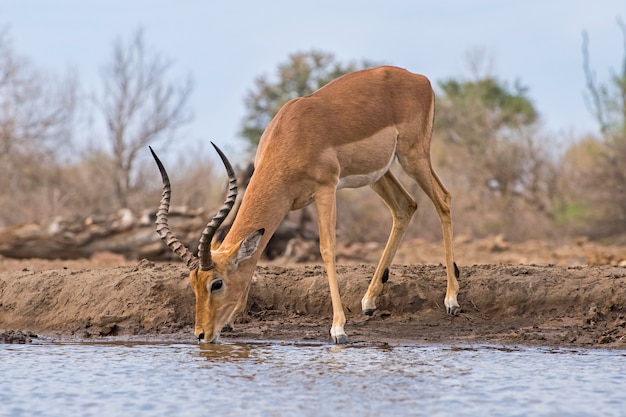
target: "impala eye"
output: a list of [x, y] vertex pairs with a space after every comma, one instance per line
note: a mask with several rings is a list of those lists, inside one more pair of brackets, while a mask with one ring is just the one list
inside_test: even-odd
[[216, 280], [212, 282], [210, 290], [211, 294], [212, 293], [219, 290], [223, 287], [223, 280], [219, 279], [221, 280]]

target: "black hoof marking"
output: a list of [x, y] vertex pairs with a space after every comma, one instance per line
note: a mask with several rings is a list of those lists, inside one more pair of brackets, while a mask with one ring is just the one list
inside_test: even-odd
[[363, 311], [363, 314], [367, 316], [373, 316], [373, 315], [375, 311], [375, 309], [367, 309]]
[[348, 343], [348, 339], [346, 335], [341, 335], [333, 339], [335, 340], [333, 340], [335, 344], [346, 344]]
[[455, 277], [458, 279], [460, 276], [460, 272], [458, 267], [455, 261], [454, 264], [454, 269]]

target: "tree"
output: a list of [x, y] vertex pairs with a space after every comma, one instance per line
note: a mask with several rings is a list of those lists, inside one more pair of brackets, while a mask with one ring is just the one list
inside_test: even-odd
[[493, 78], [486, 78], [481, 80], [461, 82], [453, 79], [439, 82], [439, 86], [443, 92], [440, 102], [437, 123], [438, 131], [448, 143], [462, 147], [471, 159], [475, 169], [473, 174], [481, 178], [480, 184], [501, 195], [511, 195], [527, 188], [528, 174], [538, 162], [533, 160], [539, 153], [532, 138], [534, 133], [532, 129], [538, 121], [538, 114], [527, 94], [527, 89], [517, 82], [512, 89], [505, 83]]
[[598, 86], [595, 75], [590, 66], [589, 39], [587, 32], [583, 32], [583, 69], [586, 81], [587, 93], [586, 99], [588, 107], [599, 126], [602, 134], [608, 137], [617, 137], [626, 138], [626, 25], [622, 20], [618, 18], [617, 23], [622, 32], [624, 44], [624, 55], [622, 65], [621, 72], [617, 72], [611, 71], [609, 82]]
[[255, 87], [248, 92], [244, 100], [247, 113], [243, 120], [240, 136], [247, 141], [251, 150], [255, 149], [265, 128], [283, 105], [291, 99], [308, 95], [340, 76], [358, 70], [373, 66], [372, 62], [364, 61], [360, 63], [351, 62], [346, 64], [336, 61], [333, 54], [314, 50], [309, 52], [300, 52], [291, 54], [286, 62], [279, 64], [277, 71], [278, 81], [272, 81], [265, 75], [259, 77], [254, 81]]
[[590, 65], [589, 36], [583, 31], [583, 69], [586, 81], [587, 94], [586, 98], [589, 109], [599, 126], [601, 137], [597, 141], [594, 152], [591, 156], [593, 162], [584, 167], [577, 168], [584, 171], [582, 177], [585, 181], [578, 185], [587, 191], [583, 201], [579, 202], [587, 207], [590, 223], [589, 232], [597, 237], [620, 234], [626, 232], [626, 166], [624, 162], [626, 158], [626, 24], [618, 18], [617, 23], [622, 33], [624, 44], [624, 55], [620, 72], [611, 71], [610, 80], [599, 85]]
[[39, 219], [53, 214], [61, 194], [56, 174], [58, 153], [70, 139], [76, 99], [77, 83], [75, 77], [68, 75], [64, 80], [47, 74], [36, 68], [34, 64], [16, 52], [6, 30], [0, 30], [0, 164], [4, 173], [0, 178], [0, 186], [2, 190], [0, 224], [11, 224]]
[[119, 40], [114, 43], [111, 60], [102, 70], [102, 93], [94, 100], [104, 119], [114, 167], [110, 175], [114, 183], [115, 195], [120, 209], [129, 205], [129, 195], [132, 189], [132, 177], [135, 160], [139, 151], [144, 151], [147, 145], [158, 141], [162, 143], [169, 141], [174, 137], [178, 129], [190, 121], [192, 117], [186, 107], [193, 86], [190, 77], [183, 83], [175, 84], [166, 80], [172, 64], [157, 53], [146, 49], [142, 30], [137, 30], [127, 44]]
[[528, 90], [518, 81], [512, 85], [491, 76], [472, 80], [447, 79], [438, 83], [441, 93], [438, 98], [436, 125], [436, 134], [443, 139], [442, 164], [454, 167], [449, 172], [464, 198], [467, 209], [489, 206], [492, 210], [480, 210], [481, 220], [490, 218], [495, 227], [490, 231], [480, 222], [467, 222], [485, 231], [494, 232], [513, 232], [515, 217], [511, 215], [513, 209], [521, 204], [526, 208], [530, 208], [548, 219], [554, 217], [554, 197], [556, 193], [556, 167], [552, 156], [545, 146], [546, 140], [539, 134], [539, 115], [528, 95]]
[[45, 75], [26, 59], [21, 57], [14, 51], [7, 32], [3, 30], [0, 34], [0, 154], [5, 155], [21, 151], [31, 151], [37, 147], [56, 148], [69, 138], [70, 125], [76, 99], [76, 81], [71, 77], [61, 81]]

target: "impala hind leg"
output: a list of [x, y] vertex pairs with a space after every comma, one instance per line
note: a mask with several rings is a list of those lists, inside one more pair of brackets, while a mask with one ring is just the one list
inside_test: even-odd
[[398, 181], [391, 172], [387, 172], [382, 178], [370, 186], [385, 202], [391, 211], [393, 222], [392, 229], [386, 245], [373, 277], [369, 285], [368, 289], [361, 302], [363, 314], [372, 315], [376, 309], [375, 300], [382, 291], [383, 285], [388, 279], [389, 268], [400, 244], [410, 221], [417, 208], [417, 204], [412, 197]]
[[330, 333], [332, 339], [334, 343], [341, 344], [347, 343], [347, 336], [344, 329], [346, 320], [341, 301], [336, 273], [336, 262], [335, 258], [336, 248], [336, 189], [333, 187], [324, 189], [317, 193], [315, 197], [316, 205], [318, 213], [318, 221], [320, 240], [320, 251], [325, 267], [327, 273], [330, 290], [333, 313], [333, 321]]
[[459, 312], [460, 308], [457, 298], [459, 287], [457, 279], [459, 275], [458, 267], [454, 261], [452, 239], [451, 199], [451, 195], [442, 182], [432, 167], [429, 156], [419, 156], [412, 158], [410, 154], [408, 158], [399, 158], [401, 164], [404, 169], [420, 186], [433, 203], [439, 216], [442, 228], [445, 252], [447, 283], [447, 288], [444, 303], [446, 310], [449, 314], [455, 314]]

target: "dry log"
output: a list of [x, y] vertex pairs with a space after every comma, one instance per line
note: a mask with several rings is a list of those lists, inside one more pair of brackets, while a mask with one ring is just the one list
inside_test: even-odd
[[[7, 257], [16, 258], [70, 259], [91, 257], [94, 253], [105, 251], [124, 255], [128, 259], [146, 258], [151, 259], [167, 259], [171, 252], [163, 246], [154, 228], [155, 212], [145, 212], [138, 216], [128, 209], [123, 209], [108, 216], [76, 216], [70, 219], [56, 218], [45, 224], [26, 224], [9, 227], [0, 231], [0, 255]], [[192, 210], [182, 207], [172, 207], [171, 212], [171, 222], [183, 242], [191, 247], [197, 246], [198, 232], [204, 226], [206, 214], [201, 210]]]
[[[44, 224], [25, 224], [10, 227], [0, 230], [0, 255], [11, 258], [67, 259], [88, 258], [99, 252], [109, 252], [122, 255], [127, 259], [146, 259], [154, 261], [178, 261], [175, 255], [161, 241], [155, 230], [154, 222], [156, 218], [156, 211], [146, 211], [138, 216], [126, 208], [108, 216], [76, 216], [70, 219], [58, 218]], [[191, 210], [185, 207], [171, 207], [169, 217], [170, 224], [180, 241], [191, 249], [196, 250], [201, 231], [213, 215], [202, 210]], [[267, 258], [272, 259], [283, 255], [290, 240], [299, 235], [298, 224], [286, 221], [279, 228], [271, 240], [265, 252]]]

